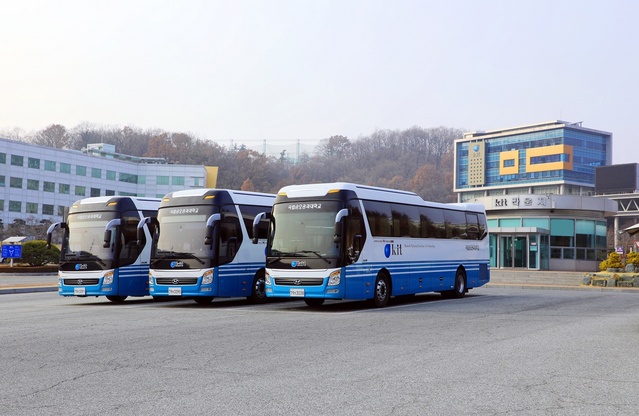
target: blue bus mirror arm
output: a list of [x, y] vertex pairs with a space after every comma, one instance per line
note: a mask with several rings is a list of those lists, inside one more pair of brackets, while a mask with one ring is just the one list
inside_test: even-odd
[[48, 250], [51, 246], [52, 234], [55, 229], [55, 228], [59, 227], [64, 230], [67, 226], [66, 222], [58, 222], [49, 226], [48, 231], [47, 229], [46, 247]]
[[270, 220], [271, 216], [271, 214], [266, 212], [262, 212], [258, 214], [257, 214], [253, 221], [252, 231], [253, 233], [252, 242], [254, 244], [258, 244], [259, 226], [260, 222], [264, 219], [266, 219]]
[[207, 220], [206, 227], [207, 229], [204, 244], [208, 246], [211, 246], [213, 242], [213, 232], [215, 227], [222, 219], [221, 213], [215, 213], [210, 216]]

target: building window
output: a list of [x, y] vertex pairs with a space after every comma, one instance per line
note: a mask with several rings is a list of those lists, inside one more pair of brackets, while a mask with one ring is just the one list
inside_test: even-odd
[[60, 172], [63, 173], [71, 173], [71, 165], [67, 163], [61, 162], [60, 165]]
[[91, 171], [91, 177], [96, 178], [101, 178], [101, 169], [96, 168], [92, 168]]
[[16, 166], [20, 166], [20, 167], [24, 166], [23, 161], [24, 163], [24, 157], [22, 156], [15, 155], [11, 155], [11, 165]]
[[114, 171], [107, 170], [106, 173], [106, 179], [109, 180], [116, 180], [116, 172]]
[[30, 190], [39, 190], [39, 180], [27, 179], [27, 189]]
[[4, 187], [6, 186], [5, 181], [6, 180], [4, 175], [0, 175], [0, 187]]
[[6, 153], [0, 153], [0, 164], [6, 164]]
[[55, 172], [56, 168], [56, 162], [54, 161], [45, 160], [44, 170], [49, 171]]
[[138, 175], [137, 178], [137, 183], [140, 184], [146, 184], [146, 176], [142, 175]]
[[78, 196], [85, 196], [86, 194], [86, 187], [84, 186], [80, 186], [76, 185], [75, 188], [75, 195]]
[[12, 212], [21, 212], [21, 201], [9, 201], [9, 211]]
[[120, 177], [119, 178], [120, 182], [131, 183], [136, 184], [138, 179], [137, 180], [137, 175], [125, 173], [120, 173]]
[[[551, 232], [550, 243], [552, 247], [574, 247], [574, 241], [575, 229], [574, 220], [570, 219], [551, 219], [550, 228], [551, 226]], [[573, 256], [567, 258], [574, 258], [574, 254]], [[564, 250], [564, 257], [566, 254]]]
[[64, 217], [65, 213], [65, 206], [58, 206], [58, 214], [56, 215]]
[[91, 188], [91, 192], [90, 196], [93, 197], [101, 196], [100, 195], [100, 189], [98, 188]]
[[156, 183], [158, 185], [169, 185], [169, 176], [157, 176]]
[[16, 188], [21, 189], [23, 184], [23, 179], [21, 178], [15, 177], [11, 177], [10, 180], [10, 187], [12, 188]]
[[109, 189], [105, 190], [105, 196], [113, 196], [115, 195], [115, 191], [113, 190], [107, 190]]
[[46, 192], [55, 192], [55, 183], [53, 182], [44, 181], [43, 184], [43, 191]]
[[58, 187], [58, 192], [61, 194], [70, 194], [70, 185], [68, 184], [64, 184], [60, 183]]
[[36, 169], [40, 169], [40, 159], [28, 157], [28, 167], [31, 168]]
[[76, 175], [81, 176], [86, 176], [86, 167], [84, 166], [76, 166]]
[[54, 211], [54, 206], [52, 205], [47, 204], [43, 204], [42, 209], [42, 214], [45, 215], [53, 215]]
[[29, 214], [38, 214], [38, 205], [37, 203], [33, 203], [27, 202], [26, 205], [26, 213]]
[[0, 200], [0, 211], [4, 211], [4, 200]]
[[173, 176], [172, 179], [172, 185], [177, 185], [184, 186], [185, 182], [185, 178], [182, 176]]

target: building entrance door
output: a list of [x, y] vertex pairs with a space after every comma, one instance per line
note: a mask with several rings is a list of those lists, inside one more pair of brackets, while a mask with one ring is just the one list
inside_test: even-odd
[[512, 267], [512, 235], [500, 235], [499, 248], [500, 256], [499, 267]]
[[500, 260], [499, 265], [500, 267], [511, 268], [528, 268], [528, 240], [527, 236], [501, 235], [499, 243]]
[[518, 268], [528, 268], [528, 263], [527, 236], [515, 236], [513, 246], [513, 258], [514, 262], [513, 267]]

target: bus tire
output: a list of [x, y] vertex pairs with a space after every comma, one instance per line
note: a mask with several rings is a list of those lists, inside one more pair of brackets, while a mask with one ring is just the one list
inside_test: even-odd
[[391, 295], [391, 286], [389, 277], [384, 273], [379, 273], [377, 276], [374, 287], [373, 299], [372, 300], [373, 305], [377, 308], [382, 308], [386, 306], [389, 302]]
[[443, 292], [442, 293], [445, 297], [458, 299], [464, 297], [467, 290], [466, 283], [466, 276], [464, 270], [460, 268], [457, 271], [455, 277], [455, 281], [453, 290], [449, 291]]
[[197, 296], [199, 297], [194, 297], [195, 302], [201, 305], [203, 305], [211, 303], [213, 301], [214, 297], [210, 296], [203, 297]]
[[119, 303], [124, 301], [127, 297], [128, 296], [112, 296], [106, 296], [106, 298], [112, 302]]
[[247, 297], [250, 302], [256, 304], [262, 304], [266, 302], [265, 281], [264, 272], [262, 271], [255, 276], [253, 282], [251, 295]]
[[323, 305], [325, 299], [321, 298], [305, 298], [304, 300], [307, 305], [307, 306], [315, 308], [317, 308]]

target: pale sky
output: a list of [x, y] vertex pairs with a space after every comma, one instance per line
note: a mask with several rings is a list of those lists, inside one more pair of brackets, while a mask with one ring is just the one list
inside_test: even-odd
[[584, 127], [613, 133], [613, 163], [638, 163], [639, 59], [639, 2], [631, 0], [502, 0], [463, 1], [397, 0], [238, 0], [174, 1], [0, 0], [0, 130], [22, 129], [30, 133], [58, 123], [70, 128], [82, 123], [184, 132], [228, 146], [230, 141], [247, 144], [300, 142], [308, 146], [338, 134], [355, 139], [381, 129], [402, 130], [416, 125], [425, 128], [443, 126], [471, 131], [500, 129], [554, 120], [582, 122]]

